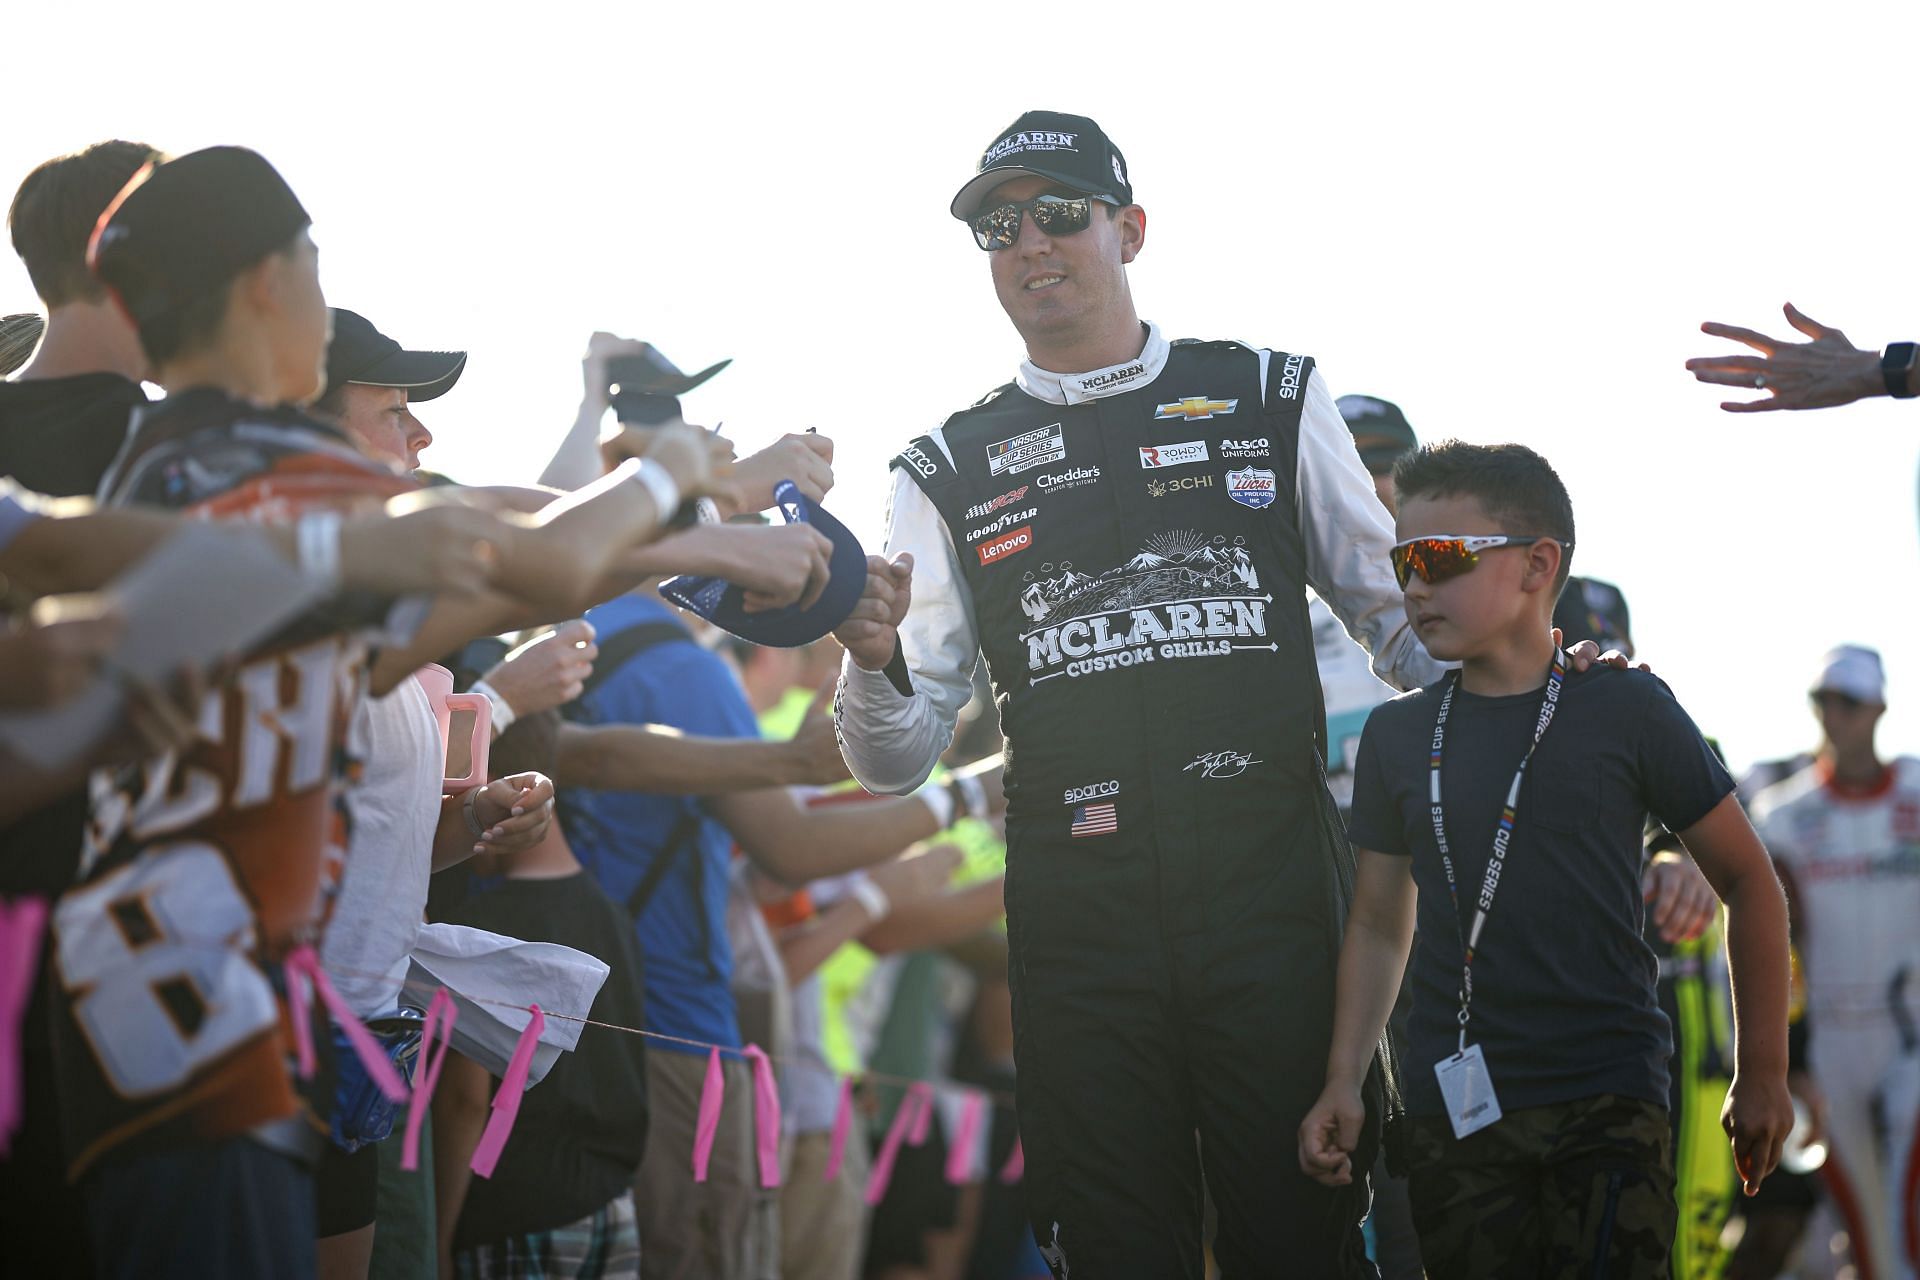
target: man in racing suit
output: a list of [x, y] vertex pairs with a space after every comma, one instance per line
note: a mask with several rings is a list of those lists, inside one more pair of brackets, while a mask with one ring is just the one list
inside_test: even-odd
[[1797, 947], [1804, 965], [1811, 1076], [1825, 1098], [1829, 1153], [1821, 1178], [1849, 1233], [1858, 1274], [1876, 1280], [1914, 1276], [1920, 1265], [1920, 1166], [1915, 1160], [1920, 1101], [1920, 909], [1920, 760], [1905, 756], [1885, 765], [1874, 750], [1875, 727], [1885, 708], [1882, 664], [1874, 650], [1848, 645], [1829, 652], [1812, 693], [1824, 738], [1813, 765], [1761, 792], [1753, 804], [1755, 824], [1780, 868], [1793, 900]]
[[1027, 1207], [1041, 1249], [1058, 1277], [1198, 1277], [1202, 1263], [1200, 1170], [1220, 1213], [1216, 1255], [1225, 1275], [1371, 1275], [1359, 1240], [1365, 1188], [1320, 1188], [1290, 1161], [1294, 1127], [1316, 1097], [1328, 1041], [1347, 849], [1323, 781], [1322, 710], [1304, 589], [1311, 584], [1394, 684], [1411, 688], [1441, 673], [1409, 631], [1387, 560], [1391, 529], [1330, 394], [1309, 358], [1222, 342], [1173, 343], [1137, 318], [1123, 273], [1145, 237], [1120, 153], [1090, 119], [1033, 111], [998, 138], [952, 206], [990, 255], [995, 288], [1028, 349], [1016, 379], [896, 456], [888, 556], [872, 562], [868, 595], [839, 635], [850, 650], [837, 707], [844, 751], [853, 773], [873, 791], [906, 792], [924, 780], [950, 737], [978, 653], [985, 653], [1008, 740], [1008, 915]]

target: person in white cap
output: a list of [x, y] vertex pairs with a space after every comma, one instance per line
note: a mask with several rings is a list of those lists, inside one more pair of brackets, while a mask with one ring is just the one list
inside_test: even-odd
[[1845, 1226], [1860, 1275], [1914, 1277], [1920, 1256], [1915, 1214], [1920, 1182], [1914, 1142], [1920, 1118], [1920, 921], [1920, 759], [1902, 756], [1887, 763], [1875, 747], [1875, 732], [1887, 705], [1881, 656], [1870, 648], [1845, 644], [1826, 653], [1810, 693], [1823, 734], [1813, 765], [1761, 792], [1753, 804], [1755, 823], [1787, 883], [1805, 986], [1807, 1042], [1790, 1080], [1817, 1119], [1823, 1115], [1830, 1152], [1821, 1174], [1834, 1210]]

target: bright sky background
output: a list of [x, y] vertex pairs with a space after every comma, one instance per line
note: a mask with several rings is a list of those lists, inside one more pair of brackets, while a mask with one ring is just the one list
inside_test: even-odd
[[[1920, 658], [1907, 642], [1920, 618], [1915, 492], [1920, 406], [1880, 401], [1814, 414], [1727, 416], [1681, 361], [1722, 348], [1695, 328], [1709, 317], [1780, 332], [1783, 299], [1872, 346], [1920, 334], [1920, 242], [1915, 215], [1920, 8], [1907, 3], [1538, 5], [1131, 5], [1057, 3], [985, 5], [13, 5], [0, 24], [8, 121], [0, 129], [0, 188], [46, 157], [117, 135], [175, 151], [242, 142], [272, 158], [313, 213], [328, 294], [409, 345], [471, 351], [463, 382], [421, 415], [438, 436], [427, 463], [473, 482], [531, 478], [574, 417], [585, 338], [597, 327], [651, 340], [689, 370], [730, 355], [735, 366], [686, 400], [692, 419], [724, 422], [745, 451], [809, 425], [837, 441], [839, 486], [829, 505], [878, 548], [887, 457], [907, 439], [1011, 376], [1021, 350], [990, 289], [985, 260], [945, 206], [987, 142], [1031, 106], [1094, 115], [1125, 151], [1150, 234], [1131, 281], [1140, 312], [1176, 336], [1230, 337], [1317, 356], [1336, 394], [1359, 390], [1399, 401], [1422, 436], [1525, 441], [1553, 459], [1572, 490], [1580, 533], [1575, 568], [1626, 590], [1642, 652], [1737, 763], [1799, 749], [1814, 736], [1803, 695], [1821, 651], [1842, 639], [1882, 646], [1893, 684], [1882, 746], [1920, 748]], [[0, 254], [0, 312], [32, 308], [25, 271]]]

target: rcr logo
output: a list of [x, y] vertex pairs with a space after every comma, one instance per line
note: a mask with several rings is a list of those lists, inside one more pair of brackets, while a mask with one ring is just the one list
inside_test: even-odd
[[930, 478], [937, 474], [938, 467], [918, 446], [908, 446], [900, 455], [903, 460], [923, 477]]

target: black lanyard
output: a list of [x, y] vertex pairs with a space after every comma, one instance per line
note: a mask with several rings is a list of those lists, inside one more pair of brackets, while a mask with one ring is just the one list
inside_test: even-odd
[[1565, 656], [1556, 649], [1531, 745], [1516, 770], [1494, 838], [1471, 928], [1462, 931], [1457, 880], [1444, 825], [1441, 772], [1447, 721], [1459, 679], [1457, 671], [1450, 676], [1437, 713], [1430, 760], [1430, 810], [1436, 843], [1440, 854], [1451, 899], [1452, 915], [1463, 949], [1463, 975], [1457, 1019], [1460, 1027], [1460, 1051], [1464, 1053], [1472, 993], [1471, 968], [1478, 941], [1495, 899], [1505, 859], [1511, 844], [1519, 795], [1528, 765], [1548, 729], [1557, 709], [1565, 677]]

